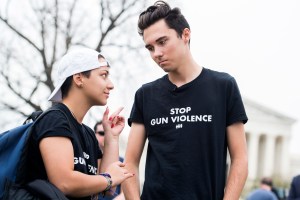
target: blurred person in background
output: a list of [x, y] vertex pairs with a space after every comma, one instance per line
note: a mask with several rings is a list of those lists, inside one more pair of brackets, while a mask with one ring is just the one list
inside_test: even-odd
[[300, 175], [296, 175], [298, 176], [295, 176], [292, 180], [290, 187], [289, 194], [287, 200], [300, 200]]
[[274, 193], [272, 191], [273, 183], [271, 178], [270, 178], [264, 177], [266, 178], [262, 178], [260, 182], [260, 187], [251, 192], [246, 199], [247, 200], [278, 200], [278, 199]]

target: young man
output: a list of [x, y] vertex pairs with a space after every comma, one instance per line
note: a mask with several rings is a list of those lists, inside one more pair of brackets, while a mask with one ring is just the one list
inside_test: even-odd
[[[104, 150], [104, 146], [105, 134], [103, 125], [102, 121], [100, 121], [96, 123], [94, 127], [94, 131], [99, 144], [99, 148], [103, 151]], [[113, 200], [111, 199], [118, 200], [125, 200], [124, 194], [122, 193], [121, 189], [121, 185], [118, 185], [113, 195], [112, 196], [108, 196], [102, 197], [104, 196], [99, 195], [99, 200]], [[119, 156], [119, 161], [122, 162], [124, 161], [123, 157]], [[101, 163], [101, 159], [99, 162]]]
[[[64, 193], [70, 199], [75, 199], [88, 200], [95, 199], [99, 192], [109, 193], [111, 188], [116, 186], [126, 179], [134, 175], [124, 168], [124, 164], [118, 161], [119, 153], [119, 135], [124, 127], [124, 118], [118, 115], [122, 109], [120, 109], [108, 117], [109, 112], [108, 107], [103, 116], [103, 123], [106, 134], [106, 138], [105, 155], [100, 150], [95, 135], [92, 129], [82, 123], [85, 115], [92, 106], [99, 105], [106, 105], [110, 92], [114, 87], [109, 78], [109, 64], [99, 52], [89, 49], [84, 48], [67, 53], [62, 59], [58, 67], [58, 84], [48, 99], [54, 102], [58, 102], [52, 107], [57, 110], [47, 113], [34, 127], [34, 132], [32, 136], [29, 152], [29, 165], [31, 169], [27, 176], [27, 183], [37, 179], [48, 180]], [[98, 170], [97, 162], [98, 158], [102, 158], [101, 165]]]
[[[146, 138], [149, 140], [146, 160], [145, 179], [141, 196], [139, 188], [140, 184], [138, 177], [126, 180], [122, 185], [126, 199], [136, 199], [151, 200], [155, 199], [174, 200], [180, 199], [199, 200], [238, 200], [248, 173], [247, 164], [247, 154], [244, 128], [247, 118], [239, 90], [234, 78], [228, 74], [214, 71], [203, 67], [196, 63], [191, 54], [189, 46], [191, 35], [190, 27], [178, 8], [171, 9], [168, 4], [162, 1], [158, 1], [140, 14], [138, 23], [139, 31], [152, 58], [167, 74], [159, 79], [142, 86], [136, 93], [134, 102], [128, 122], [131, 128], [125, 156], [126, 168], [138, 175], [139, 164]], [[226, 170], [227, 148], [230, 154], [231, 164], [227, 180]]]

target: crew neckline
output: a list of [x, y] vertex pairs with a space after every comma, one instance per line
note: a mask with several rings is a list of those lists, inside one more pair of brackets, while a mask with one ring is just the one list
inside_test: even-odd
[[185, 84], [179, 87], [178, 87], [173, 83], [169, 80], [168, 74], [167, 74], [163, 77], [166, 81], [168, 89], [174, 92], [179, 91], [177, 92], [184, 90], [184, 89], [189, 87], [193, 85], [195, 83], [202, 79], [202, 78], [205, 74], [207, 70], [205, 67], [202, 67], [202, 71], [201, 72], [196, 78]]

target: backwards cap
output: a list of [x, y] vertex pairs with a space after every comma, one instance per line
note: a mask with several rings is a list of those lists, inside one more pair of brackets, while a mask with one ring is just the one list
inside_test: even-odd
[[71, 51], [64, 55], [60, 61], [58, 65], [58, 83], [48, 99], [49, 101], [60, 102], [62, 99], [61, 87], [65, 81], [68, 77], [78, 73], [98, 68], [104, 66], [109, 66], [108, 62], [107, 61], [103, 62], [99, 62], [99, 58], [102, 57], [104, 58], [100, 53], [94, 50], [86, 48], [82, 48], [80, 49]]

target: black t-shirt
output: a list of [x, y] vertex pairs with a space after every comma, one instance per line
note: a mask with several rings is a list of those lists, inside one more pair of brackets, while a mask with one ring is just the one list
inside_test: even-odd
[[[74, 170], [79, 171], [86, 174], [93, 175], [97, 174], [97, 169], [98, 165], [97, 160], [102, 157], [102, 153], [99, 148], [97, 140], [94, 133], [92, 129], [87, 126], [83, 124], [79, 124], [65, 105], [61, 103], [56, 104], [52, 107], [59, 110], [51, 111], [48, 113], [34, 125], [34, 130], [32, 136], [30, 140], [29, 151], [29, 156], [28, 165], [30, 168], [27, 178], [27, 182], [37, 179], [41, 179], [46, 180], [48, 179], [39, 148], [39, 143], [43, 138], [57, 136], [70, 138], [73, 146], [74, 152]], [[80, 198], [73, 198], [67, 197], [70, 199], [90, 200], [92, 197]]]
[[145, 180], [141, 197], [142, 200], [165, 199], [180, 200], [184, 199], [195, 200], [203, 199], [208, 200], [218, 200], [223, 199], [225, 182], [227, 148], [226, 127], [238, 121], [245, 123], [247, 122], [247, 118], [239, 90], [234, 78], [226, 73], [222, 73], [203, 68], [201, 74], [194, 80], [178, 88], [170, 82], [167, 75], [153, 82], [143, 85], [136, 93], [134, 102], [129, 120], [129, 125], [133, 122], [144, 124], [148, 141], [149, 139], [146, 162]]

